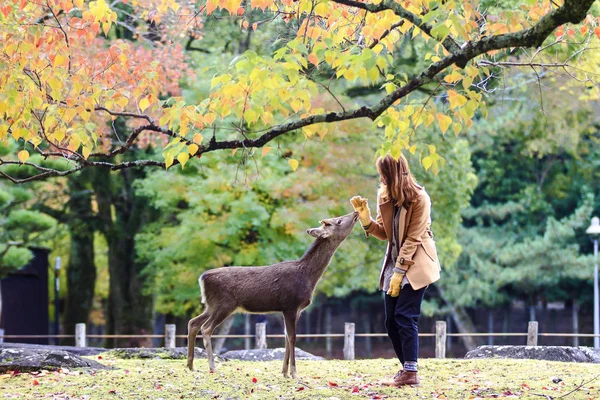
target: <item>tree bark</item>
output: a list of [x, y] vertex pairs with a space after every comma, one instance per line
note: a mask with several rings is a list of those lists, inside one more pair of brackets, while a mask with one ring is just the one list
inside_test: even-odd
[[[472, 320], [463, 307], [457, 307], [448, 299], [446, 297], [442, 288], [438, 286], [437, 288], [441, 298], [443, 299], [445, 303], [449, 305], [450, 313], [455, 323], [457, 331], [460, 333], [475, 333], [477, 330]], [[480, 344], [478, 339], [476, 337], [466, 336], [462, 336], [461, 339], [467, 351], [473, 350]]]
[[66, 273], [67, 285], [68, 289], [63, 324], [65, 334], [74, 334], [76, 323], [86, 323], [92, 308], [96, 278], [96, 267], [94, 257], [94, 213], [92, 207], [92, 195], [90, 179], [90, 171], [82, 171], [82, 173], [70, 177], [68, 184], [70, 199], [68, 205], [69, 211], [65, 219], [70, 233], [70, 255]]
[[[142, 226], [148, 208], [144, 200], [136, 196], [131, 184], [134, 179], [141, 178], [140, 173], [130, 170], [113, 175], [107, 170], [98, 169], [94, 185], [98, 206], [101, 231], [105, 235], [108, 245], [108, 259], [110, 279], [106, 329], [108, 334], [152, 334], [152, 298], [142, 292], [145, 283], [141, 271], [144, 266], [137, 262], [135, 251], [135, 236]], [[128, 346], [150, 346], [150, 340], [141, 339], [121, 340], [115, 339], [107, 341], [109, 346], [117, 346], [124, 343]]]
[[[228, 317], [216, 330], [215, 335], [225, 335], [229, 334], [235, 318], [236, 313]], [[226, 341], [226, 338], [215, 338], [212, 343], [213, 347], [213, 351], [216, 355], [220, 353]]]

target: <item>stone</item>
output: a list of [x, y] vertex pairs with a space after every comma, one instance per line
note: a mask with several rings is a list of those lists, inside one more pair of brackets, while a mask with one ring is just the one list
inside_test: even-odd
[[[220, 355], [225, 358], [230, 359], [249, 361], [260, 361], [283, 360], [285, 352], [285, 348], [275, 348], [271, 349], [261, 349], [241, 350], [229, 351]], [[323, 360], [323, 358], [318, 356], [313, 355], [298, 348], [295, 348], [296, 360]]]
[[469, 352], [465, 355], [465, 359], [488, 358], [532, 359], [552, 361], [571, 362], [600, 363], [600, 351], [585, 347], [553, 346], [493, 346], [485, 345]]
[[48, 351], [53, 350], [62, 351], [66, 351], [73, 354], [81, 356], [91, 356], [100, 354], [109, 350], [104, 348], [86, 347], [63, 346], [43, 345], [36, 344], [14, 343], [0, 343], [0, 350], [3, 349], [19, 348], [17, 349], [27, 348], [42, 351]]
[[42, 370], [42, 369], [54, 371], [63, 368], [71, 369], [80, 368], [84, 368], [97, 370], [106, 369], [112, 369], [93, 360], [85, 359], [65, 351], [55, 350], [45, 350], [26, 348], [8, 348], [0, 350], [0, 374], [9, 371], [15, 371], [28, 372]]
[[[104, 356], [123, 359], [187, 359], [187, 347], [178, 347], [174, 348], [120, 348], [107, 351]], [[205, 350], [199, 348], [195, 348], [195, 358], [207, 358]]]

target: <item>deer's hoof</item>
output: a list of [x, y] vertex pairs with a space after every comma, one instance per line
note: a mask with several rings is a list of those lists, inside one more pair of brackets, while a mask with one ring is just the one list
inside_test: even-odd
[[190, 371], [194, 371], [193, 364], [189, 363], [188, 362], [187, 367]]

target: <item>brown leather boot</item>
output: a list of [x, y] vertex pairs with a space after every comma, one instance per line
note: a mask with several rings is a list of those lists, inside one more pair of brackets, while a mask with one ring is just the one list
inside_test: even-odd
[[396, 383], [400, 377], [404, 372], [404, 371], [405, 370], [401, 369], [394, 375], [393, 380], [395, 385]]
[[407, 385], [419, 385], [420, 383], [419, 376], [418, 378], [417, 372], [407, 371], [403, 371], [403, 372], [394, 382], [396, 387], [399, 387]]

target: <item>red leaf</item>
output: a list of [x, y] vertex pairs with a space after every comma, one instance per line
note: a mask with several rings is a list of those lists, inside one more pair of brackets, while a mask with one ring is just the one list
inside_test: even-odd
[[358, 386], [354, 386], [352, 390], [352, 393], [358, 393], [359, 391], [359, 390]]
[[257, 383], [257, 378], [253, 377], [252, 380], [253, 383]]
[[332, 387], [336, 387], [340, 386], [336, 383], [330, 381], [329, 383], [328, 381], [329, 386]]
[[299, 387], [298, 387], [296, 391], [299, 392], [299, 391], [303, 391], [305, 389], [303, 388], [305, 387], [301, 386]]
[[36, 386], [40, 384], [39, 383], [35, 378], [32, 382], [32, 385]]
[[112, 389], [107, 393], [112, 394], [116, 394], [116, 389]]
[[156, 388], [156, 390], [162, 390], [162, 386], [161, 385], [157, 385]]
[[379, 395], [374, 395], [370, 398], [373, 399], [380, 399], [383, 398]]
[[100, 360], [104, 358], [102, 356], [98, 356], [98, 357], [96, 358]]

